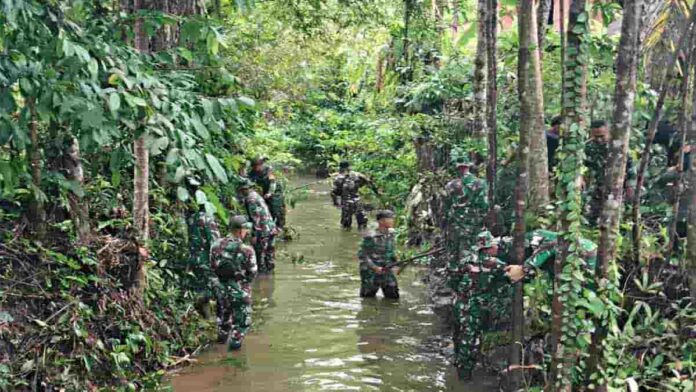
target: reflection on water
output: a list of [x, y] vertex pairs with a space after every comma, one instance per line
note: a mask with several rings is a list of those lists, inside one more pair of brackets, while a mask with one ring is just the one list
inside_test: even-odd
[[[228, 353], [224, 345], [216, 346], [203, 355], [197, 364], [171, 379], [174, 391], [353, 391], [496, 391], [497, 382], [489, 377], [469, 383], [461, 383], [434, 343], [447, 333], [425, 301], [424, 288], [413, 270], [406, 270], [400, 277], [401, 299], [397, 301], [378, 298], [361, 299], [358, 295], [359, 282], [356, 255], [361, 233], [342, 231], [339, 226], [339, 211], [332, 206], [323, 185], [316, 185], [307, 200], [300, 203], [288, 216], [290, 224], [298, 230], [300, 237], [291, 243], [279, 246], [277, 267], [274, 275], [258, 277], [254, 285], [254, 326], [241, 351]], [[290, 255], [305, 255], [303, 264], [292, 264]]]

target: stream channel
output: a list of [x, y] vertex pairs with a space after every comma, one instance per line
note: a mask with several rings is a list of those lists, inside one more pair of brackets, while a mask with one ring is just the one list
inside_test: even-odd
[[[288, 212], [288, 223], [300, 234], [292, 241], [278, 245], [276, 270], [272, 275], [261, 275], [256, 279], [253, 289], [253, 330], [247, 337], [241, 350], [228, 353], [224, 345], [216, 345], [201, 355], [196, 363], [172, 377], [171, 384], [175, 392], [268, 391], [441, 391], [488, 392], [497, 390], [497, 379], [488, 375], [479, 375], [469, 382], [459, 381], [441, 346], [449, 332], [448, 328], [434, 312], [428, 302], [425, 287], [420, 277], [424, 271], [408, 268], [398, 277], [402, 296], [398, 301], [384, 299], [380, 293], [376, 299], [361, 299], [358, 294], [360, 284], [356, 254], [362, 236], [357, 230], [343, 231], [339, 224], [340, 211], [331, 204], [327, 184], [320, 183], [308, 187], [308, 195]], [[313, 182], [313, 178], [301, 178], [294, 182], [299, 185]]]

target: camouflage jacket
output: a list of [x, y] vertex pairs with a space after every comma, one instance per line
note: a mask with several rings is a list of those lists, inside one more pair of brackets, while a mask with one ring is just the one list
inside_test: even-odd
[[191, 214], [187, 219], [189, 242], [189, 247], [192, 264], [206, 269], [209, 264], [211, 244], [220, 237], [218, 225], [215, 218], [201, 211]]
[[274, 175], [271, 167], [265, 167], [263, 171], [261, 172], [250, 171], [248, 177], [250, 180], [262, 188], [263, 195], [282, 195], [283, 190], [281, 185], [276, 179]]
[[244, 203], [249, 219], [253, 226], [253, 231], [255, 235], [263, 237], [270, 236], [275, 229], [275, 224], [267, 205], [263, 198], [255, 191], [251, 190], [248, 195], [244, 199]]
[[389, 263], [396, 261], [395, 236], [392, 229], [386, 233], [379, 231], [372, 232], [364, 236], [358, 254], [361, 269], [370, 269], [379, 266], [384, 266]]
[[333, 188], [331, 194], [334, 204], [338, 204], [339, 197], [342, 202], [359, 200], [359, 189], [365, 186], [372, 185], [371, 180], [366, 176], [358, 172], [352, 171], [343, 173], [339, 173], [335, 179], [333, 184]]
[[228, 281], [234, 281], [245, 284], [251, 283], [257, 272], [257, 265], [255, 253], [253, 248], [245, 244], [238, 238], [228, 236], [215, 241], [211, 249], [211, 267], [223, 284]]
[[[586, 191], [591, 194], [601, 197], [602, 188], [605, 182], [609, 151], [609, 143], [602, 143], [591, 140], [585, 145], [585, 166], [589, 169], [585, 179], [586, 187]], [[636, 174], [631, 157], [629, 155], [627, 162], [625, 182], [625, 186], [630, 187], [634, 187]]]
[[503, 276], [503, 268], [506, 264], [497, 257], [487, 255], [483, 252], [465, 251], [460, 259], [450, 261], [448, 266], [449, 284], [451, 288], [460, 293], [472, 290], [488, 290], [493, 288], [493, 284]]
[[488, 190], [487, 185], [484, 181], [469, 173], [461, 178], [455, 179], [449, 182], [446, 186], [447, 197], [446, 202], [446, 206], [448, 213], [448, 220], [456, 224], [465, 225], [473, 218], [482, 218], [488, 208], [487, 194]]

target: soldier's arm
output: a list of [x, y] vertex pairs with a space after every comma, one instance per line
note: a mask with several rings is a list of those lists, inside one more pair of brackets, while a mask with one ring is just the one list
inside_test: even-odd
[[331, 195], [332, 201], [335, 206], [339, 206], [339, 202], [338, 200], [341, 195], [342, 189], [342, 182], [339, 176], [334, 180]]
[[261, 207], [255, 199], [254, 201], [250, 202], [248, 210], [255, 231], [262, 231], [262, 218]]
[[217, 220], [213, 217], [206, 215], [206, 220], [205, 225], [206, 229], [207, 243], [212, 245], [215, 241], [221, 237]]
[[268, 175], [269, 181], [270, 183], [268, 193], [266, 196], [269, 196], [274, 195], [277, 190], [277, 180], [275, 175], [272, 169], [269, 168]]

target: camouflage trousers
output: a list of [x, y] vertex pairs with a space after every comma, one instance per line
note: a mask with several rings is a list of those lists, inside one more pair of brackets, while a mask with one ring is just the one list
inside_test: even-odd
[[233, 347], [240, 347], [243, 340], [251, 326], [251, 288], [247, 285], [241, 284], [235, 281], [224, 281], [220, 283], [220, 293], [218, 301], [220, 312], [220, 335], [226, 336], [227, 344]]
[[489, 330], [494, 322], [498, 321], [507, 309], [502, 298], [495, 291], [483, 290], [470, 290], [472, 291], [455, 293], [453, 306], [454, 326], [453, 334], [454, 350], [454, 364], [466, 374], [471, 372], [475, 367], [480, 354], [482, 336], [484, 329]]
[[255, 242], [253, 246], [255, 251], [258, 267], [259, 272], [271, 272], [275, 267], [275, 236], [273, 235], [264, 236], [256, 235], [255, 238]]
[[390, 271], [379, 274], [376, 273], [370, 269], [362, 266], [360, 271], [361, 279], [360, 297], [375, 297], [378, 291], [381, 289], [383, 294], [386, 298], [397, 299], [399, 298], [399, 291], [397, 278], [394, 273]]
[[364, 211], [364, 207], [362, 203], [359, 198], [358, 199], [346, 200], [342, 200], [341, 217], [341, 224], [343, 228], [347, 229], [351, 228], [352, 224], [352, 219], [353, 215], [355, 215], [358, 227], [359, 228], [363, 228], [367, 226], [368, 220]]
[[279, 229], [283, 229], [285, 227], [286, 219], [286, 208], [285, 201], [283, 196], [275, 195], [266, 200], [268, 206], [271, 214], [274, 220], [276, 225]]

